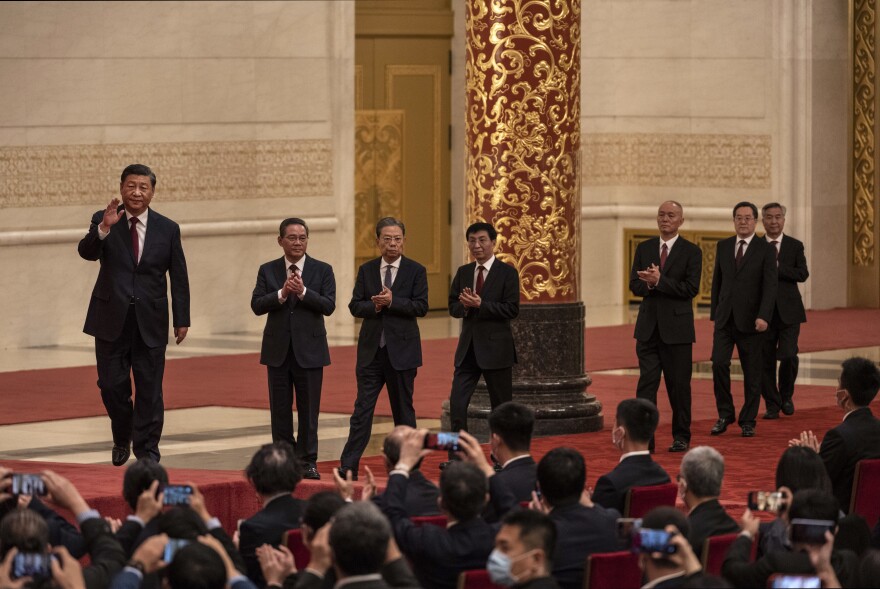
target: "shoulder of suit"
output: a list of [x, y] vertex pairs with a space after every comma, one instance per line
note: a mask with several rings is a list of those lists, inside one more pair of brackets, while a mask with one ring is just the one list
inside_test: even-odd
[[401, 260], [401, 267], [405, 266], [411, 266], [417, 268], [425, 268], [422, 264], [412, 259], [402, 255]]
[[150, 208], [148, 215], [148, 227], [150, 223], [157, 222], [161, 224], [165, 223], [169, 224], [173, 226], [178, 226], [178, 223]]
[[803, 242], [799, 240], [798, 239], [786, 234], [783, 234], [782, 244], [785, 244], [786, 242], [790, 242], [793, 244], [803, 247]]
[[329, 263], [322, 261], [310, 256], [306, 256], [306, 264], [314, 264], [318, 266], [322, 267], [326, 269], [332, 269], [332, 267]]

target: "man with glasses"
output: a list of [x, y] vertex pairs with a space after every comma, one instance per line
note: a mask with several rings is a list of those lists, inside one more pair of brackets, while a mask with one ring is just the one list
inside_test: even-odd
[[414, 380], [422, 361], [420, 334], [417, 318], [424, 317], [428, 309], [428, 286], [425, 266], [403, 256], [405, 241], [405, 225], [391, 216], [378, 220], [376, 227], [377, 245], [381, 256], [360, 265], [349, 308], [352, 315], [363, 320], [358, 339], [356, 374], [358, 390], [350, 423], [349, 435], [341, 456], [339, 474], [344, 480], [350, 471], [352, 480], [357, 480], [359, 461], [370, 439], [374, 409], [383, 385], [387, 389], [395, 426], [404, 425], [416, 428], [416, 417], [413, 405]]
[[715, 436], [724, 433], [729, 425], [737, 421], [730, 385], [730, 364], [734, 346], [738, 351], [744, 379], [744, 402], [739, 414], [738, 423], [742, 430], [742, 437], [753, 437], [761, 398], [762, 336], [772, 318], [777, 290], [777, 274], [775, 250], [765, 239], [756, 239], [757, 206], [749, 202], [740, 202], [732, 209], [736, 235], [717, 242], [711, 294], [711, 306], [710, 319], [714, 321], [712, 360], [714, 389], [718, 418], [710, 433]]
[[[320, 479], [316, 466], [318, 442], [317, 430], [324, 366], [331, 364], [323, 316], [332, 315], [335, 308], [335, 277], [331, 266], [306, 255], [309, 233], [307, 222], [298, 218], [288, 218], [281, 223], [277, 240], [284, 253], [283, 257], [264, 264], [260, 267], [250, 306], [256, 315], [268, 315], [263, 335], [260, 362], [267, 366], [273, 442], [286, 441], [295, 447], [297, 456], [305, 465], [304, 479]], [[298, 419], [298, 435], [294, 440], [292, 410], [294, 389]]]

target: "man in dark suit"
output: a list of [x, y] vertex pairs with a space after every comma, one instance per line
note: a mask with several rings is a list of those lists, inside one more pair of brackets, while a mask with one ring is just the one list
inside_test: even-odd
[[880, 420], [873, 416], [870, 405], [880, 389], [880, 371], [875, 363], [867, 358], [853, 357], [843, 362], [836, 398], [837, 406], [844, 412], [843, 423], [828, 431], [820, 444], [812, 431], [803, 431], [799, 438], [790, 440], [789, 445], [803, 445], [811, 448], [820, 454], [832, 483], [833, 493], [845, 514], [850, 510], [852, 489], [856, 465], [860, 460], [880, 458]]
[[683, 513], [675, 507], [667, 506], [659, 506], [649, 511], [642, 519], [642, 528], [650, 530], [665, 530], [674, 533], [668, 543], [676, 548], [674, 554], [667, 554], [656, 552], [640, 552], [638, 558], [640, 568], [646, 581], [641, 589], [668, 589], [689, 586], [693, 583], [701, 587], [698, 580], [702, 574], [702, 567], [698, 557], [686, 539], [689, 533], [689, 524]]
[[[438, 501], [439, 497], [439, 489], [434, 483], [427, 479], [420, 470], [421, 461], [418, 461], [409, 472], [409, 481], [407, 485], [404, 501], [405, 510], [409, 517], [436, 515], [440, 513]], [[403, 425], [394, 428], [385, 438], [382, 451], [386, 473], [390, 475], [399, 461], [401, 446], [404, 438], [413, 428]], [[380, 509], [384, 509], [384, 492], [371, 497], [373, 501]], [[368, 471], [369, 483], [373, 489], [377, 488], [375, 481]]]
[[757, 207], [749, 202], [740, 202], [733, 208], [733, 216], [736, 236], [718, 241], [713, 275], [710, 318], [714, 323], [712, 358], [714, 391], [719, 419], [710, 431], [711, 435], [720, 435], [737, 419], [730, 386], [730, 364], [734, 346], [738, 351], [744, 379], [744, 401], [738, 420], [743, 437], [753, 437], [760, 403], [763, 334], [772, 319], [777, 290], [777, 275], [775, 251], [765, 239], [756, 238]]
[[470, 400], [481, 374], [485, 380], [492, 408], [512, 399], [512, 368], [516, 361], [516, 351], [510, 321], [519, 315], [519, 276], [516, 269], [496, 258], [494, 252], [498, 232], [489, 223], [473, 223], [466, 231], [468, 249], [476, 261], [459, 267], [452, 282], [449, 298], [449, 312], [452, 317], [463, 319], [454, 361], [455, 367], [450, 399], [451, 431], [467, 431], [467, 411]]
[[245, 471], [246, 476], [258, 495], [263, 506], [261, 510], [248, 519], [241, 522], [239, 530], [239, 550], [246, 564], [248, 577], [259, 586], [264, 586], [265, 582], [256, 552], [259, 547], [265, 544], [276, 547], [281, 543], [284, 532], [299, 528], [304, 506], [302, 501], [291, 496], [302, 477], [301, 467], [292, 447], [285, 441], [277, 441], [271, 444], [265, 444], [255, 453]]
[[[536, 478], [536, 464], [530, 453], [530, 446], [535, 419], [534, 411], [530, 407], [514, 401], [508, 401], [494, 408], [489, 414], [488, 423], [490, 434], [490, 446], [492, 455], [500, 467], [495, 475], [496, 483], [504, 485], [511, 493], [517, 502], [530, 501], [535, 488]], [[500, 516], [490, 506], [484, 514], [484, 519], [491, 523], [497, 522]]]
[[658, 485], [670, 482], [668, 474], [661, 466], [652, 460], [648, 447], [659, 420], [659, 413], [654, 405], [647, 399], [624, 399], [618, 404], [615, 425], [612, 431], [612, 442], [622, 453], [618, 465], [610, 472], [600, 477], [595, 485], [591, 498], [594, 503], [624, 513], [627, 493], [632, 487]]
[[688, 540], [696, 553], [701, 554], [705, 540], [711, 536], [732, 533], [739, 530], [739, 526], [727, 513], [719, 501], [724, 472], [724, 459], [718, 451], [708, 446], [699, 446], [691, 450], [683, 457], [678, 478], [679, 493], [688, 511], [688, 520], [690, 529]]
[[[809, 273], [802, 242], [783, 233], [785, 223], [786, 207], [776, 202], [762, 206], [762, 221], [765, 231], [765, 238], [775, 251], [778, 271], [778, 290], [772, 319], [764, 336], [764, 356], [762, 378], [762, 392], [766, 410], [763, 419], [778, 419], [780, 410], [786, 415], [792, 415], [794, 411], [792, 398], [799, 365], [798, 354], [798, 341], [801, 323], [806, 322], [805, 311], [798, 285], [808, 279]], [[778, 388], [776, 363], [779, 359]]]
[[403, 256], [405, 241], [405, 225], [397, 219], [387, 217], [378, 221], [376, 227], [377, 245], [380, 251], [380, 257], [363, 264], [359, 269], [349, 308], [352, 316], [363, 319], [359, 333], [356, 372], [358, 390], [353, 413], [350, 419], [350, 431], [340, 459], [340, 474], [344, 479], [351, 470], [353, 480], [357, 480], [359, 460], [370, 439], [374, 409], [383, 385], [387, 388], [395, 425], [416, 426], [416, 416], [413, 404], [414, 380], [422, 361], [418, 317], [424, 317], [428, 308], [428, 288], [425, 266]]
[[487, 567], [490, 577], [495, 584], [520, 589], [558, 589], [558, 585], [551, 575], [552, 563], [550, 559], [555, 549], [557, 535], [555, 523], [545, 514], [532, 509], [510, 511], [505, 517], [495, 539], [495, 548], [490, 555]]
[[[80, 257], [92, 261], [100, 260], [100, 270], [92, 294], [83, 331], [95, 338], [98, 385], [110, 420], [113, 439], [112, 464], [122, 466], [129, 458], [132, 444], [136, 458], [148, 457], [160, 461], [159, 443], [164, 423], [164, 408], [162, 386], [168, 337], [168, 286], [165, 275], [170, 275], [174, 333], [176, 344], [180, 344], [186, 336], [190, 322], [190, 302], [187, 270], [178, 224], [149, 208], [155, 192], [156, 176], [148, 166], [134, 163], [123, 170], [120, 183], [121, 206], [118, 198], [112, 199], [105, 210], [94, 213], [87, 235], [78, 243]], [[133, 372], [136, 393], [133, 404], [131, 378]]]
[[[267, 365], [272, 435], [273, 441], [286, 441], [294, 447], [297, 455], [305, 464], [305, 479], [321, 479], [316, 468], [318, 442], [317, 431], [324, 366], [331, 364], [323, 316], [330, 316], [335, 309], [336, 280], [330, 265], [306, 255], [309, 231], [304, 220], [297, 218], [287, 218], [280, 225], [278, 243], [284, 253], [284, 257], [265, 263], [260, 267], [250, 306], [256, 315], [268, 314], [263, 334], [260, 363]], [[294, 388], [298, 421], [298, 442], [294, 440], [292, 410]]]
[[[660, 237], [647, 240], [639, 244], [634, 255], [629, 287], [633, 294], [642, 297], [634, 333], [640, 373], [636, 396], [646, 399], [656, 406], [661, 373], [664, 377], [672, 414], [673, 445], [668, 449], [673, 452], [687, 451], [690, 439], [692, 350], [695, 339], [693, 308], [693, 299], [699, 290], [702, 268], [702, 253], [699, 247], [680, 236], [678, 231], [684, 220], [683, 207], [675, 201], [666, 201], [659, 207], [657, 219]], [[649, 450], [653, 451], [654, 441], [652, 434]]]

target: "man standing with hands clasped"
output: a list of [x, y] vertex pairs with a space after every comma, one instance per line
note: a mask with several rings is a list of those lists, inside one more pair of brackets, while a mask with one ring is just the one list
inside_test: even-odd
[[[148, 166], [133, 163], [123, 170], [120, 182], [121, 199], [113, 198], [105, 209], [94, 214], [87, 235], [79, 242], [78, 251], [83, 260], [100, 261], [101, 266], [92, 294], [83, 331], [95, 338], [98, 384], [110, 420], [113, 439], [112, 464], [120, 467], [129, 459], [132, 445], [136, 458], [160, 459], [159, 443], [164, 423], [164, 408], [162, 386], [168, 337], [168, 289], [166, 275], [170, 276], [174, 333], [177, 345], [186, 337], [190, 321], [188, 274], [178, 224], [150, 208], [156, 186], [156, 176]], [[133, 373], [136, 392], [133, 404], [131, 380]]]

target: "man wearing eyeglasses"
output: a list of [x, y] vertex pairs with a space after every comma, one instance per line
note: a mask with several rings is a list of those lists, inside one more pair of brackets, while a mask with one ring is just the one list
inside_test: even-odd
[[405, 425], [416, 428], [416, 417], [413, 405], [414, 380], [422, 361], [420, 334], [417, 318], [424, 317], [428, 309], [428, 286], [425, 266], [403, 256], [405, 241], [405, 225], [399, 220], [389, 216], [378, 221], [376, 227], [377, 245], [381, 256], [360, 265], [349, 308], [352, 316], [363, 319], [358, 339], [356, 375], [358, 389], [350, 424], [349, 435], [341, 456], [339, 474], [344, 479], [351, 473], [352, 481], [357, 479], [360, 458], [370, 440], [373, 416], [376, 402], [384, 385], [387, 389], [395, 426]]
[[[324, 366], [331, 364], [324, 317], [332, 314], [335, 309], [336, 284], [332, 266], [306, 255], [309, 233], [307, 222], [298, 218], [288, 218], [281, 222], [277, 240], [284, 253], [283, 257], [264, 264], [260, 267], [250, 306], [256, 315], [268, 315], [263, 335], [260, 362], [267, 366], [268, 375], [271, 424], [273, 442], [286, 441], [295, 447], [297, 456], [304, 464], [304, 478], [320, 479], [316, 466], [318, 441], [317, 430]], [[292, 410], [294, 391], [298, 418], [298, 434], [294, 440]]]
[[714, 322], [712, 359], [714, 391], [719, 418], [710, 433], [715, 436], [724, 433], [729, 425], [737, 421], [730, 385], [730, 364], [734, 346], [738, 351], [744, 379], [744, 402], [739, 414], [738, 423], [742, 430], [742, 437], [753, 437], [761, 398], [762, 350], [762, 333], [766, 331], [773, 316], [777, 287], [776, 250], [765, 240], [756, 238], [757, 207], [751, 202], [741, 202], [734, 207], [733, 216], [736, 235], [718, 242], [711, 291], [711, 318]]

